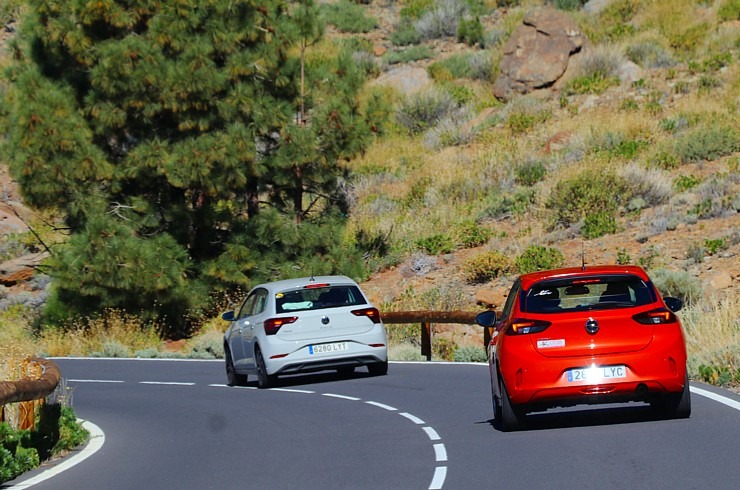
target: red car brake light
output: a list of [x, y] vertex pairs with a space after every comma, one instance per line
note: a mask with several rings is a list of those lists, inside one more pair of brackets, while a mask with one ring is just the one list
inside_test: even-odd
[[517, 335], [537, 333], [541, 332], [548, 328], [551, 324], [551, 322], [541, 320], [513, 319], [506, 333], [510, 335]]
[[265, 320], [264, 325], [265, 335], [275, 335], [283, 325], [293, 323], [297, 321], [298, 317], [283, 317], [281, 318], [273, 318]]
[[654, 324], [668, 324], [677, 322], [677, 318], [675, 314], [666, 308], [660, 308], [634, 315], [632, 318], [637, 322], [641, 324], [651, 325]]
[[379, 312], [376, 308], [372, 307], [370, 308], [365, 308], [356, 310], [352, 310], [352, 314], [356, 316], [365, 316], [369, 318], [374, 324], [380, 323], [380, 316]]
[[304, 289], [317, 289], [327, 287], [330, 285], [327, 283], [317, 283], [315, 284], [311, 284], [304, 286]]

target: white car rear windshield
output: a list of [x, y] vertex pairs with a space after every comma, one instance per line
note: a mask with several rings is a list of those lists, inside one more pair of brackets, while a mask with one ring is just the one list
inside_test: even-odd
[[575, 279], [552, 281], [544, 281], [536, 284], [525, 292], [524, 311], [531, 313], [553, 313], [600, 309], [610, 309], [634, 307], [649, 304], [655, 301], [655, 296], [650, 284], [645, 282], [636, 276], [628, 275], [618, 276], [580, 277]]
[[349, 285], [338, 285], [318, 288], [313, 287], [283, 291], [276, 294], [276, 309], [277, 313], [283, 313], [341, 307], [346, 306], [354, 306], [368, 304], [357, 286]]

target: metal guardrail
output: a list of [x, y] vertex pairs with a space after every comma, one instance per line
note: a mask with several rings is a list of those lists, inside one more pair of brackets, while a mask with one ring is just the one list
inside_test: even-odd
[[[436, 323], [467, 324], [471, 325], [476, 323], [474, 317], [483, 310], [474, 312], [462, 311], [444, 311], [421, 310], [417, 311], [381, 312], [380, 316], [384, 324], [401, 324], [420, 323], [421, 331], [421, 353], [429, 361], [431, 361], [432, 353], [432, 345], [431, 324]], [[484, 331], [484, 347], [487, 346], [491, 335], [490, 329], [481, 327]]]
[[15, 381], [4, 381], [0, 382], [0, 405], [19, 402], [23, 402], [36, 400], [44, 398], [52, 393], [56, 388], [59, 383], [61, 376], [60, 368], [50, 360], [34, 357], [29, 359], [40, 364], [42, 368], [42, 375], [37, 379], [27, 379]]

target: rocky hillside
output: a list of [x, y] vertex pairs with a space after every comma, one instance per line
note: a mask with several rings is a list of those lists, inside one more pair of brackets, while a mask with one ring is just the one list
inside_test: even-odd
[[[483, 284], [471, 284], [465, 279], [462, 267], [465, 260], [484, 250], [497, 249], [511, 254], [522, 251], [529, 243], [540, 243], [561, 250], [567, 265], [616, 263], [622, 261], [687, 272], [702, 282], [705, 296], [737, 296], [740, 270], [740, 215], [729, 207], [720, 213], [698, 219], [674, 219], [674, 225], [665, 226], [668, 204], [622, 213], [619, 218], [618, 232], [584, 241], [575, 229], [551, 230], [541, 208], [526, 213], [502, 216], [487, 224], [496, 234], [486, 245], [441, 255], [410, 255], [389, 268], [373, 273], [363, 286], [376, 303], [390, 307], [401, 304], [403, 294], [455, 288], [463, 299], [460, 307], [472, 310], [487, 307], [500, 307], [512, 278], [508, 275]], [[603, 119], [625, 111], [625, 100], [643, 105], [655, 93], [665, 94], [660, 103], [667, 111], [684, 103], [686, 95], [676, 87], [700, 85], [702, 74], [680, 66], [670, 72], [663, 68], [645, 68], [628, 61], [618, 67], [619, 83], [598, 94], [574, 94], [563, 103], [563, 87], [572, 75], [572, 68], [592, 43], [568, 14], [534, 7], [518, 21], [504, 44], [495, 83], [490, 89], [501, 103], [483, 110], [468, 123], [472, 126], [504, 114], [508, 105], [525, 94], [546, 103], [553, 113], [544, 132], [536, 135], [535, 156], [547, 157], [574, 146], [580, 136], [573, 123], [573, 117]], [[363, 6], [368, 14], [378, 19], [378, 26], [363, 35], [370, 43], [380, 74], [369, 83], [391, 86], [398, 94], [410, 94], [433, 85], [427, 69], [436, 61], [472, 50], [480, 50], [480, 46], [459, 42], [453, 34], [423, 42], [431, 53], [431, 57], [400, 63], [388, 63], [388, 54], [405, 50], [391, 43], [391, 37], [400, 23], [402, 4], [375, 0]], [[3, 201], [0, 205], [0, 233], [5, 249], [9, 250], [34, 217], [25, 207], [5, 169], [0, 169]], [[44, 257], [41, 252], [24, 253], [0, 264], [0, 282], [5, 288], [5, 299], [21, 294], [42, 295], [44, 281], [33, 281], [35, 264]], [[719, 175], [727, 176], [728, 194], [739, 196], [738, 152], [714, 160], [691, 163], [690, 173], [697, 181]], [[671, 198], [670, 211], [688, 216], [696, 206], [698, 197], [690, 193], [678, 193]], [[500, 7], [480, 17], [481, 24], [489, 31], [507, 23], [508, 10]], [[440, 151], [456, 155], [474, 155], [481, 150], [474, 142]], [[457, 331], [478, 343], [481, 332], [459, 326]], [[686, 165], [667, 170], [667, 176], [674, 180], [687, 173]], [[605, 8], [609, 1], [590, 1], [585, 8]], [[554, 186], [546, 183], [537, 188], [543, 195]], [[7, 29], [0, 34], [0, 40], [5, 41], [13, 33]], [[330, 27], [329, 36], [349, 36]], [[504, 134], [500, 121], [491, 131]], [[633, 179], [644, 178], [644, 173], [634, 172]], [[738, 21], [724, 28], [739, 29]]]

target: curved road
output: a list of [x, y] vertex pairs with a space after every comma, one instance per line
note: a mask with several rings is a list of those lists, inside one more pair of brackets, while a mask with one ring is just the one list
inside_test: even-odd
[[[692, 382], [692, 417], [687, 420], [655, 420], [647, 406], [640, 404], [581, 407], [532, 415], [530, 430], [505, 434], [492, 427], [488, 367], [482, 364], [392, 363], [387, 376], [371, 377], [360, 371], [348, 379], [329, 374], [281, 378], [279, 388], [268, 390], [226, 387], [223, 362], [101, 359], [56, 359], [70, 388], [77, 416], [95, 423], [105, 434], [104, 446], [87, 460], [35, 485], [34, 489], [380, 489], [531, 489], [546, 488], [591, 489], [735, 489], [740, 487], [740, 395]], [[41, 467], [14, 482], [18, 488], [47, 469]], [[722, 403], [698, 394], [720, 394]]]

